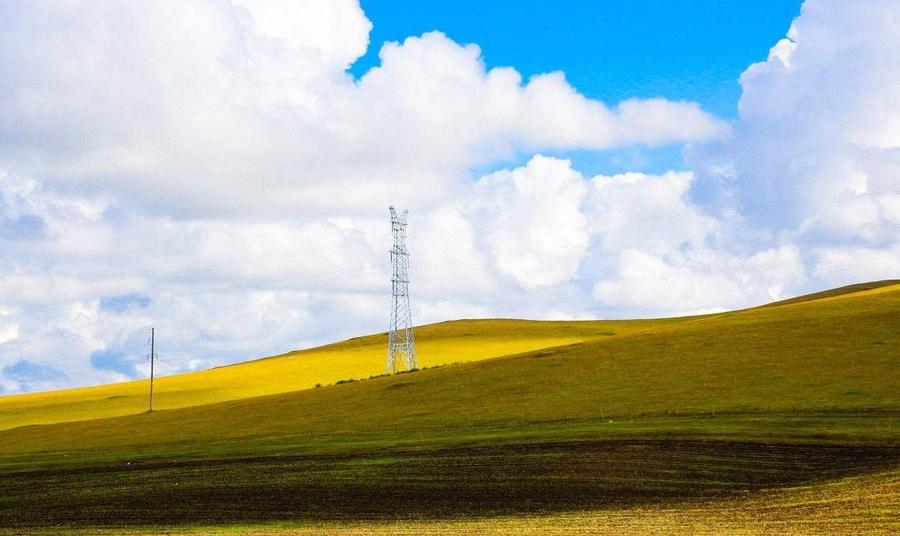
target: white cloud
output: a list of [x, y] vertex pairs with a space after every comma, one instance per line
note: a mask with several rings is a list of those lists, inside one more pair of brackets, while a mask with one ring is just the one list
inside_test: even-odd
[[818, 279], [836, 284], [845, 284], [884, 279], [896, 279], [900, 273], [900, 242], [896, 242], [889, 246], [882, 248], [872, 248], [853, 246], [819, 248], [813, 254], [814, 260], [813, 273]]
[[12, 323], [10, 324], [0, 324], [0, 345], [18, 338], [19, 333], [17, 324]]
[[715, 312], [774, 301], [785, 297], [785, 288], [803, 279], [803, 268], [796, 250], [787, 246], [773, 250], [766, 250], [744, 258], [709, 249], [683, 252], [675, 251], [665, 255], [655, 255], [639, 249], [627, 249], [616, 256], [617, 268], [615, 277], [599, 280], [593, 288], [594, 299], [610, 309], [624, 312], [626, 317], [636, 314], [643, 316], [650, 312], [665, 315], [677, 315]]
[[[512, 67], [487, 69], [478, 46], [458, 44], [437, 31], [383, 46], [379, 65], [356, 81], [345, 69], [366, 51], [371, 24], [353, 0], [128, 2], [98, 1], [54, 4], [20, 1], [0, 3], [0, 249], [0, 389], [9, 391], [110, 381], [143, 372], [147, 327], [159, 328], [163, 373], [209, 366], [384, 329], [389, 301], [386, 205], [411, 206], [412, 294], [416, 321], [491, 316], [578, 318], [686, 314], [759, 304], [797, 292], [900, 274], [900, 97], [889, 89], [900, 84], [895, 2], [811, 1], [767, 59], [743, 73], [740, 118], [728, 127], [690, 102], [638, 98], [610, 105], [580, 95], [558, 71], [525, 79]], [[542, 153], [692, 142], [689, 171], [586, 177], [567, 160]], [[474, 172], [524, 158], [527, 164], [478, 176]]]
[[429, 323], [443, 321], [449, 319], [455, 319], [488, 318], [494, 316], [494, 310], [488, 306], [483, 306], [475, 305], [459, 299], [443, 299], [445, 300], [425, 301], [418, 306], [418, 314], [414, 320], [417, 323]]
[[589, 237], [585, 220], [580, 208], [587, 189], [581, 174], [573, 170], [568, 161], [537, 155], [526, 166], [510, 171], [499, 171], [481, 178], [476, 185], [477, 213], [484, 229], [486, 244], [499, 271], [513, 278], [526, 288], [554, 285], [571, 279], [576, 275], [579, 262], [586, 252]]
[[614, 176], [597, 176], [591, 180], [590, 203], [590, 222], [593, 232], [600, 235], [600, 247], [605, 251], [612, 252], [625, 250], [639, 243], [644, 250], [661, 253], [686, 246], [701, 246], [708, 237], [719, 230], [719, 222], [697, 210], [686, 197], [693, 178], [690, 172], [669, 172], [661, 176], [655, 176], [638, 173], [627, 173]]
[[699, 175], [697, 198], [712, 199], [711, 206], [736, 205], [752, 227], [774, 231], [801, 230], [798, 239], [811, 243], [858, 240], [872, 245], [896, 242], [900, 229], [896, 198], [900, 193], [900, 93], [887, 89], [900, 86], [900, 34], [895, 26], [900, 6], [896, 0], [879, 0], [861, 3], [844, 0], [813, 0], [805, 3], [800, 17], [794, 21], [786, 38], [775, 44], [767, 60], [750, 66], [741, 77], [740, 118], [727, 141], [696, 147], [691, 156]]
[[[708, 217], [687, 198], [693, 179], [691, 172], [671, 172], [658, 176], [634, 173], [586, 179], [565, 160], [536, 156], [524, 167], [489, 174], [477, 182], [474, 215], [484, 233], [486, 246], [497, 272], [511, 277], [526, 290], [547, 287], [551, 291], [537, 299], [545, 299], [546, 311], [551, 309], [562, 285], [588, 286], [595, 310], [614, 317], [689, 314], [735, 308], [784, 298], [789, 289], [805, 282], [804, 268], [797, 248], [787, 244], [748, 252], [734, 246], [730, 221]], [[575, 301], [568, 315], [580, 317]], [[558, 311], [556, 317], [568, 316]]]
[[370, 26], [356, 2], [312, 0], [296, 3], [255, 0], [230, 3], [207, 0], [188, 0], [173, 4], [146, 2], [71, 2], [64, 7], [32, 2], [11, 2], [0, 9], [0, 83], [6, 89], [0, 97], [0, 157], [19, 174], [39, 178], [49, 185], [117, 193], [133, 204], [175, 215], [314, 212], [361, 213], [390, 202], [420, 206], [440, 201], [464, 180], [471, 166], [510, 156], [522, 148], [603, 148], [640, 143], [652, 144], [712, 138], [723, 130], [722, 124], [691, 103], [631, 100], [611, 109], [576, 92], [559, 72], [536, 76], [525, 84], [513, 68], [486, 69], [476, 45], [461, 46], [437, 31], [383, 46], [380, 65], [355, 82], [344, 69], [365, 51]]
[[364, 54], [368, 45], [368, 35], [372, 26], [357, 2], [353, 0], [235, 0], [234, 3], [247, 9], [252, 20], [250, 24], [257, 33], [277, 40], [291, 49], [285, 53], [295, 54], [304, 53], [311, 55], [321, 66], [340, 72], [345, 70]]
[[477, 242], [476, 232], [480, 230], [456, 207], [438, 207], [423, 218], [413, 215], [410, 225], [411, 271], [417, 275], [414, 279], [417, 296], [436, 298], [448, 303], [447, 296], [468, 293], [493, 292], [497, 290], [497, 283], [489, 261], [483, 254]]
[[591, 290], [594, 298], [610, 315], [618, 316], [674, 315], [718, 311], [775, 300], [785, 296], [787, 289], [804, 281], [803, 268], [797, 250], [787, 245], [750, 253], [734, 251], [729, 221], [712, 218], [693, 205], [687, 196], [694, 177], [688, 172], [670, 172], [659, 176], [634, 173], [593, 177], [587, 209], [595, 238], [591, 262], [592, 270], [600, 276]]

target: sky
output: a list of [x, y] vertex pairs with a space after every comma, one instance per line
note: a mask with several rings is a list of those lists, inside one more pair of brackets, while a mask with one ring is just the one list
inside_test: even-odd
[[[349, 70], [358, 77], [377, 64], [380, 44], [438, 29], [459, 43], [476, 43], [481, 47], [486, 67], [513, 66], [525, 77], [557, 70], [564, 72], [569, 83], [586, 97], [613, 103], [636, 97], [646, 98], [661, 97], [698, 102], [704, 110], [726, 119], [735, 119], [740, 95], [739, 76], [748, 64], [765, 59], [769, 46], [785, 35], [792, 19], [799, 14], [801, 0], [773, 0], [765, 2], [672, 0], [587, 2], [580, 0], [543, 1], [539, 0], [483, 2], [472, 0], [445, 2], [408, 0], [370, 1], [360, 3], [373, 24], [368, 51]], [[657, 174], [682, 164], [680, 146], [648, 147], [633, 146], [611, 151], [569, 151], [559, 156], [571, 159], [581, 171], [592, 175], [639, 171]], [[479, 171], [491, 171], [510, 162], [503, 162]], [[522, 163], [529, 155], [523, 154], [513, 163]]]
[[389, 317], [389, 204], [409, 208], [413, 320], [419, 323], [474, 317], [621, 318], [694, 314], [751, 306], [814, 290], [900, 274], [900, 0], [808, 0], [804, 3], [783, 1], [434, 2], [350, 0], [190, 0], [174, 3], [77, 0], [61, 3], [14, 0], [0, 4], [0, 394], [145, 378], [148, 330], [156, 327], [158, 366], [165, 374], [201, 369], [386, 329]]
[[739, 74], [751, 63], [765, 59], [769, 47], [785, 34], [793, 18], [799, 15], [801, 0], [773, 0], [768, 2], [671, 0], [636, 1], [630, 0], [609, 0], [597, 2], [562, 0], [553, 3], [539, 0], [484, 2], [473, 0], [450, 2], [406, 0], [363, 0], [360, 5], [374, 25], [369, 38], [373, 45], [349, 70], [358, 77], [377, 65], [380, 44], [436, 30], [461, 43], [477, 43], [482, 49], [486, 67], [513, 66], [525, 77], [557, 70], [565, 72], [570, 84], [585, 96], [610, 103], [634, 97], [697, 101], [707, 111], [729, 119], [737, 116], [737, 101], [740, 96]]

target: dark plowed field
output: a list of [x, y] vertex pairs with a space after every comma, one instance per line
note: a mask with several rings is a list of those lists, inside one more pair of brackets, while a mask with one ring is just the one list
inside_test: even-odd
[[333, 456], [277, 457], [132, 464], [101, 467], [70, 468], [0, 474], [0, 527], [69, 525], [120, 526], [166, 524], [199, 524], [297, 519], [314, 520], [352, 520], [402, 518], [469, 518], [502, 514], [572, 511], [724, 495], [752, 490], [826, 481], [844, 476], [900, 467], [900, 446], [770, 445], [753, 443], [649, 440], [645, 441], [591, 441], [456, 448], [425, 452], [389, 452]]

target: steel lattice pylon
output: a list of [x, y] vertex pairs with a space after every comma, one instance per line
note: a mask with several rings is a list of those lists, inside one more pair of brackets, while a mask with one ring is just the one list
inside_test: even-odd
[[409, 253], [406, 248], [407, 210], [399, 214], [394, 207], [390, 207], [393, 242], [393, 247], [390, 251], [393, 270], [392, 275], [392, 300], [391, 323], [388, 339], [388, 348], [386, 368], [386, 373], [390, 374], [403, 370], [417, 370], [414, 335], [412, 325], [408, 288]]

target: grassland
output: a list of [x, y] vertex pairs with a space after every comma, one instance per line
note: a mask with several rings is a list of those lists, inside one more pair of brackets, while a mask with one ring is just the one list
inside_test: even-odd
[[723, 497], [685, 499], [579, 511], [536, 514], [523, 513], [469, 519], [349, 521], [307, 521], [206, 525], [173, 525], [82, 529], [71, 527], [28, 529], [17, 528], [9, 534], [99, 536], [178, 535], [330, 536], [343, 535], [366, 536], [403, 535], [430, 536], [455, 534], [504, 536], [551, 535], [662, 535], [681, 534], [704, 535], [765, 535], [778, 534], [787, 536], [876, 534], [891, 535], [900, 531], [900, 514], [896, 506], [900, 501], [900, 476], [895, 473], [875, 473], [863, 476], [847, 477], [821, 484], [793, 486], [759, 491], [745, 491]]
[[[836, 479], [892, 470], [900, 455], [900, 448], [888, 446], [799, 445], [647, 439], [603, 440], [587, 440], [443, 447], [423, 450], [397, 449], [331, 454], [151, 462], [6, 473], [0, 488], [0, 525], [43, 525], [98, 524], [125, 519], [132, 525], [211, 524], [298, 519], [309, 521], [427, 519], [460, 520], [521, 514], [536, 515], [618, 508], [731, 495], [783, 486], [807, 486]], [[22, 497], [21, 490], [27, 487], [42, 491]]]
[[[172, 409], [314, 388], [316, 384], [329, 385], [341, 380], [367, 378], [384, 372], [386, 334], [382, 333], [329, 345], [197, 372], [158, 378], [155, 384], [154, 408]], [[494, 319], [447, 322], [421, 327], [416, 332], [420, 366], [428, 367], [475, 361], [638, 331], [685, 319], [617, 321], [544, 322]], [[0, 430], [26, 425], [85, 420], [140, 413], [147, 409], [148, 383], [144, 380], [66, 390], [0, 397]]]
[[[11, 429], [0, 432], [0, 527], [41, 533], [87, 526], [95, 530], [170, 533], [213, 530], [263, 534], [420, 532], [519, 533], [523, 531], [636, 533], [705, 532], [889, 533], [898, 527], [897, 503], [900, 455], [900, 283], [886, 282], [737, 312], [667, 321], [544, 324], [491, 321], [455, 323], [427, 327], [433, 340], [474, 341], [483, 336], [499, 341], [531, 328], [529, 345], [555, 330], [552, 344], [493, 358], [395, 376], [146, 413]], [[380, 344], [376, 336], [336, 344], [346, 356], [354, 345]], [[292, 359], [278, 357], [247, 364], [255, 368]], [[447, 351], [446, 361], [466, 361]]]

